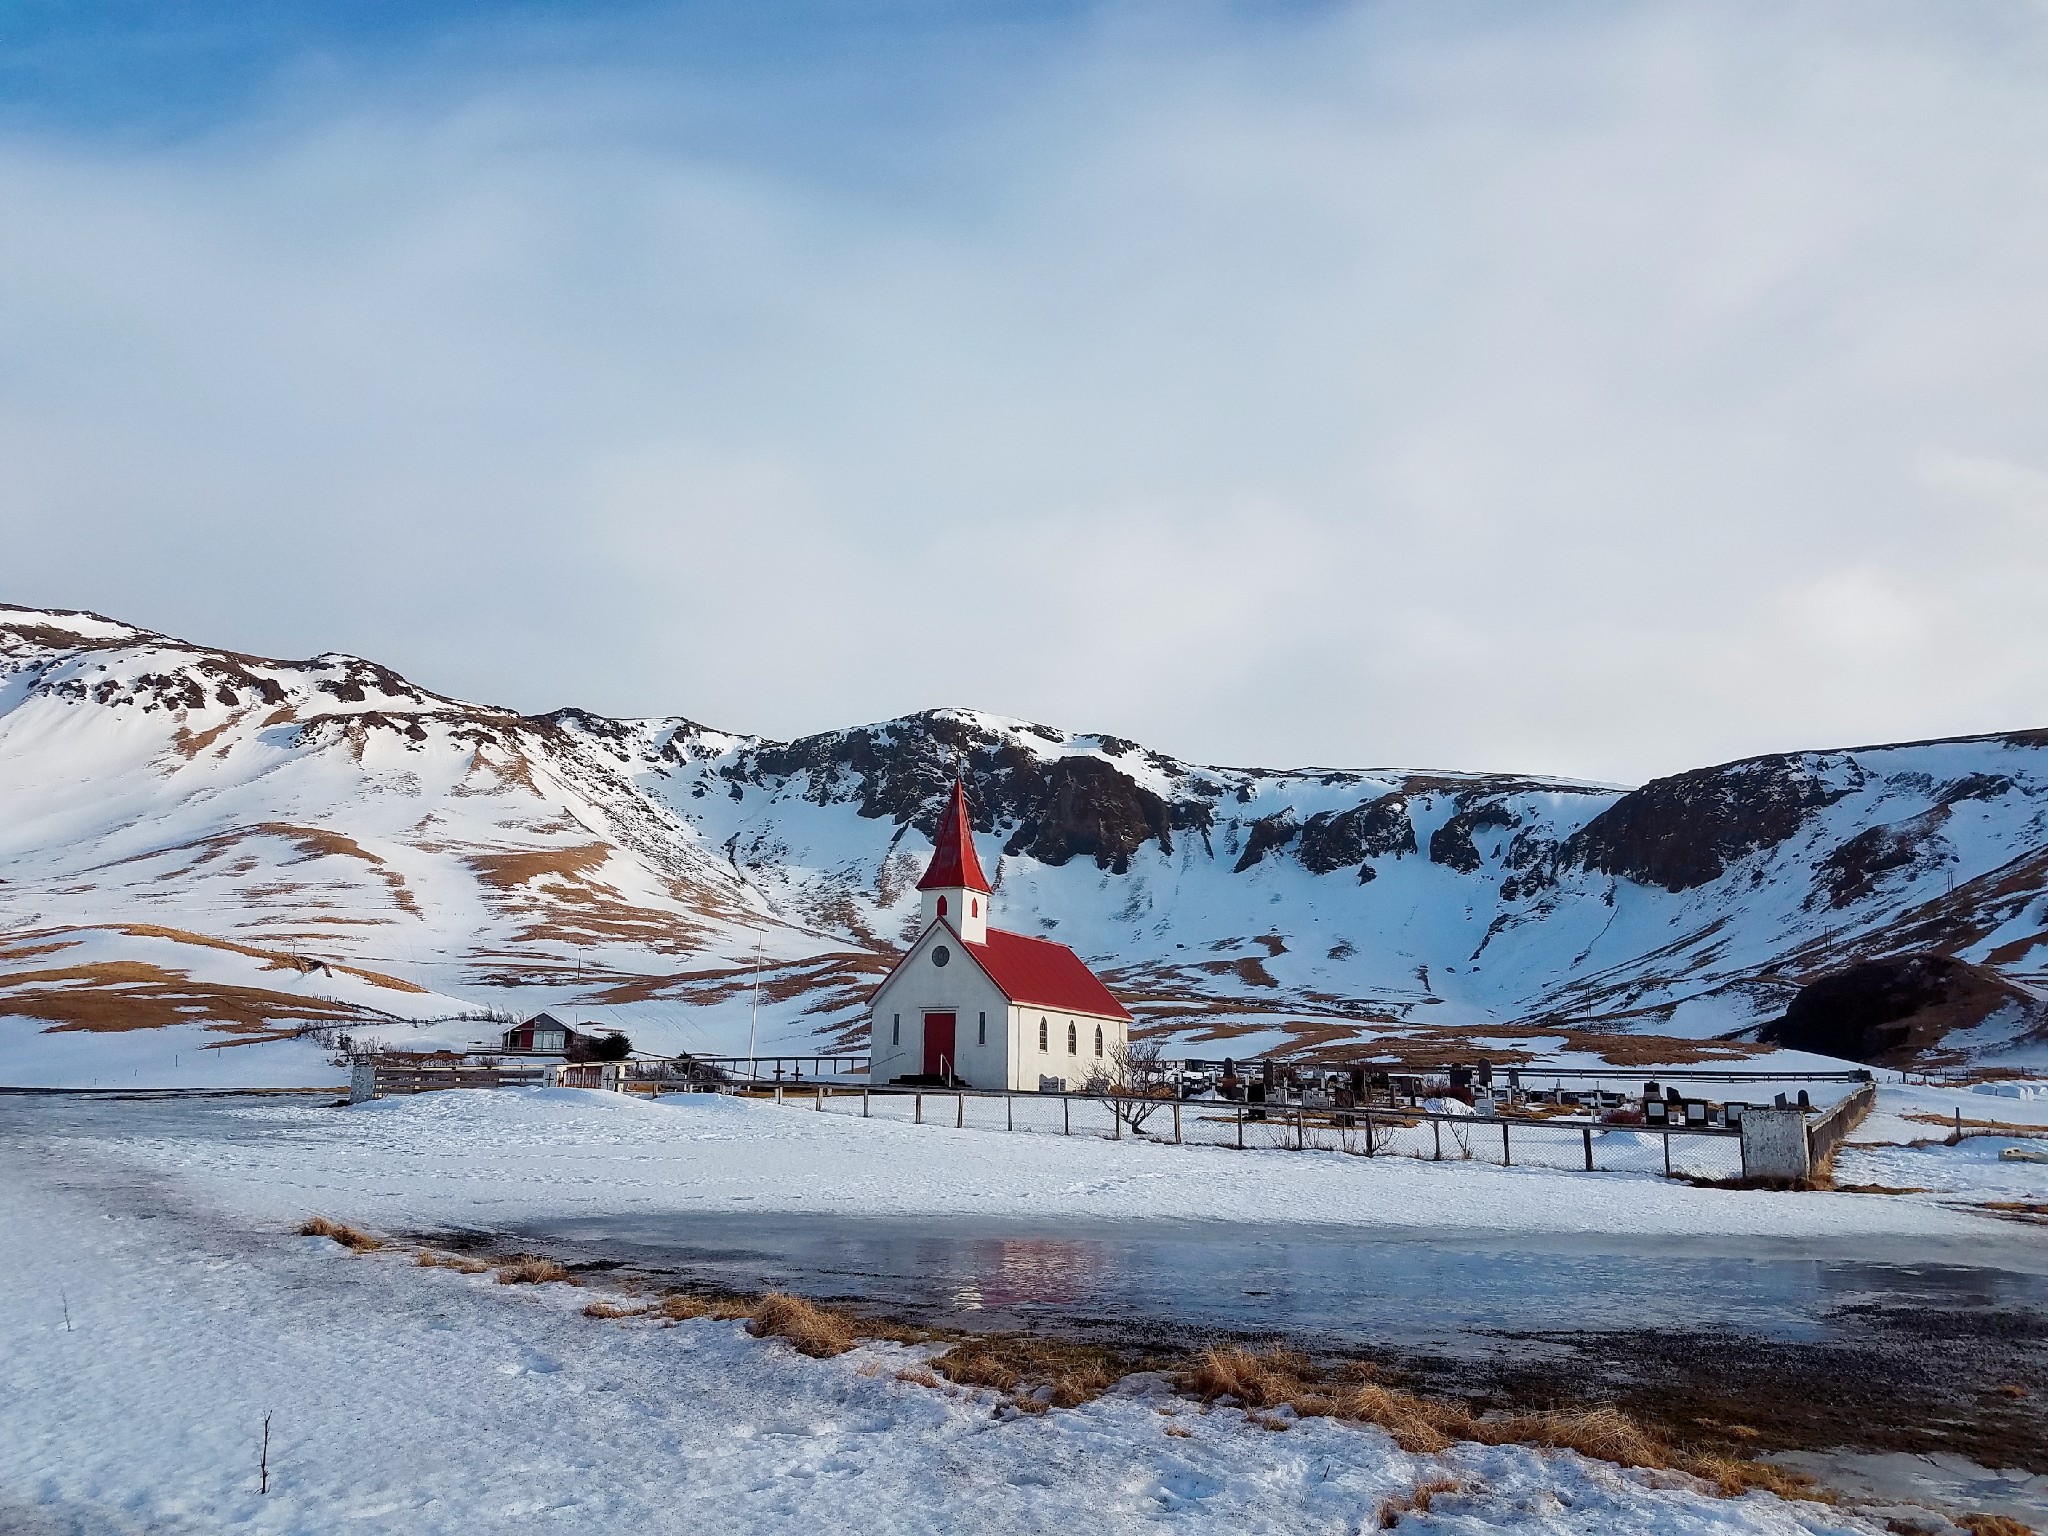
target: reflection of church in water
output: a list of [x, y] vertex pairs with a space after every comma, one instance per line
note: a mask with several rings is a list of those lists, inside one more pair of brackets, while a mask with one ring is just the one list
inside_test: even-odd
[[990, 927], [990, 888], [976, 856], [964, 788], [956, 781], [939, 828], [931, 863], [918, 885], [922, 900], [921, 932], [871, 997], [872, 1082], [931, 1081], [995, 1090], [1075, 1089], [1099, 1072], [1110, 1073], [1116, 1049], [1127, 1041], [1131, 1017], [1077, 955], [1065, 945]]

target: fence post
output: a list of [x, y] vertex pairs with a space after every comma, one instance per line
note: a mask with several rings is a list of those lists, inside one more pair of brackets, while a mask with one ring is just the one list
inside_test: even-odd
[[1120, 1112], [1120, 1101], [1113, 1095], [1108, 1099], [1112, 1110], [1112, 1138], [1120, 1141], [1122, 1118]]
[[920, 1090], [914, 1094], [914, 1124], [922, 1124], [922, 1094]]
[[1238, 1150], [1243, 1150], [1244, 1146], [1243, 1128], [1244, 1124], [1244, 1109], [1241, 1103], [1236, 1106], [1236, 1144]]
[[1584, 1149], [1585, 1170], [1589, 1172], [1595, 1171], [1594, 1162], [1591, 1126], [1584, 1126], [1582, 1130]]
[[1006, 1131], [1014, 1131], [1014, 1096], [1006, 1092], [1005, 1096], [1006, 1114]]
[[956, 1092], [956, 1128], [964, 1128], [964, 1093]]
[[1503, 1145], [1503, 1166], [1511, 1166], [1511, 1157], [1509, 1139], [1509, 1123], [1504, 1117], [1501, 1122], [1501, 1126]]
[[862, 1118], [868, 1118], [870, 1113], [869, 1096], [870, 1090], [868, 1086], [863, 1086], [861, 1090], [862, 1106]]
[[1431, 1121], [1434, 1141], [1434, 1160], [1441, 1161], [1442, 1157], [1441, 1142], [1441, 1120], [1433, 1118]]
[[1304, 1123], [1305, 1111], [1304, 1106], [1297, 1105], [1296, 1125], [1297, 1133], [1297, 1150], [1303, 1150], [1305, 1145], [1305, 1127]]
[[1369, 1112], [1362, 1115], [1366, 1139], [1366, 1155], [1371, 1158], [1374, 1154], [1374, 1137], [1373, 1124]]
[[1071, 1135], [1071, 1127], [1070, 1100], [1062, 1094], [1063, 1118], [1063, 1135]]
[[1668, 1178], [1671, 1174], [1671, 1166], [1670, 1151], [1671, 1139], [1669, 1130], [1663, 1133], [1664, 1174]]
[[784, 1092], [783, 1085], [778, 1081], [774, 1087], [774, 1104], [780, 1107], [784, 1102]]
[[1181, 1115], [1181, 1104], [1177, 1098], [1172, 1104], [1173, 1138], [1174, 1142], [1177, 1146], [1182, 1143]]
[[822, 1083], [814, 1083], [815, 1101], [814, 1106], [817, 1112], [823, 1112], [825, 1095]]

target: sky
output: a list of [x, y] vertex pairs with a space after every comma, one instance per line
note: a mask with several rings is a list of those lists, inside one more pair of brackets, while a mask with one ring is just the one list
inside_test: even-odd
[[206, 643], [277, 657], [355, 651], [445, 693], [523, 708], [671, 716], [784, 738], [948, 704], [1121, 735], [1198, 762], [1526, 770], [1626, 782], [1760, 752], [2048, 725], [2048, 5], [2028, 3], [1326, 3], [716, 0], [691, 5], [16, 1], [0, 11], [0, 602], [90, 609]]

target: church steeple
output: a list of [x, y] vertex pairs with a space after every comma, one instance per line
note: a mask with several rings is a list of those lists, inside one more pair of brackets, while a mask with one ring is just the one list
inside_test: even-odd
[[923, 924], [944, 918], [964, 940], [973, 943], [986, 943], [989, 885], [977, 858], [963, 783], [956, 779], [937, 831], [933, 857], [917, 888], [923, 895]]

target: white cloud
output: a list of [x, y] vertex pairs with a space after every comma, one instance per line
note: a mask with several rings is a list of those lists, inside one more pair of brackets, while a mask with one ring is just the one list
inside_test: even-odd
[[[214, 138], [148, 148], [0, 139], [0, 598], [85, 605], [253, 650], [362, 649], [449, 690], [539, 708], [565, 702], [791, 734], [947, 701], [1139, 736], [1173, 752], [1243, 762], [1429, 762], [1637, 777], [1748, 751], [2043, 723], [2048, 707], [2039, 470], [2048, 460], [2047, 24], [2033, 8], [1622, 7], [1457, 10], [1411, 3], [1342, 10], [1284, 26], [1139, 10], [1105, 12], [909, 139], [808, 105], [801, 74], [738, 88], [620, 68], [443, 81], [396, 95], [338, 89]], [[751, 152], [745, 124], [769, 121], [834, 153]], [[966, 644], [933, 617], [965, 602], [986, 639]]]

